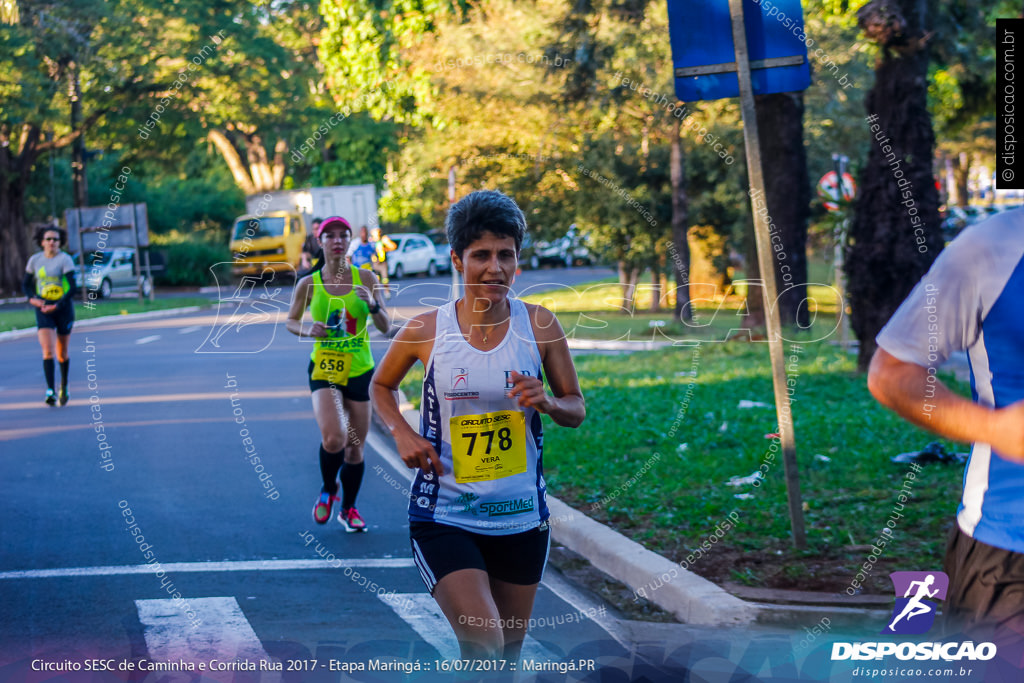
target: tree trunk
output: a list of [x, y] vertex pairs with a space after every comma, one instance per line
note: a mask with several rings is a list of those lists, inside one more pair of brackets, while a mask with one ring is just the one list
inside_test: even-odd
[[31, 163], [25, 164], [21, 157], [12, 153], [11, 147], [4, 146], [0, 148], [0, 246], [0, 288], [7, 296], [16, 296], [21, 294], [21, 282], [26, 264], [31, 252], [30, 237], [27, 232], [24, 213], [25, 189], [27, 185], [29, 173], [26, 169], [31, 168]]
[[934, 135], [927, 107], [927, 74], [929, 58], [926, 45], [926, 4], [913, 0], [875, 0], [858, 11], [858, 21], [868, 38], [876, 41], [881, 49], [875, 82], [865, 101], [871, 138], [868, 158], [859, 177], [860, 190], [848, 239], [846, 265], [852, 328], [859, 341], [858, 368], [865, 371], [876, 348], [875, 337], [934, 260], [943, 245], [938, 210], [938, 198], [932, 171]]
[[[760, 146], [764, 166], [765, 198], [771, 232], [772, 258], [775, 274], [779, 318], [782, 326], [790, 328], [806, 328], [810, 323], [809, 311], [804, 302], [807, 296], [807, 266], [806, 247], [810, 197], [810, 186], [803, 136], [804, 101], [802, 93], [778, 93], [755, 97]], [[762, 292], [750, 292], [762, 297]]]
[[657, 312], [661, 310], [661, 297], [662, 293], [661, 286], [661, 269], [656, 262], [651, 268], [651, 302], [649, 308], [650, 312]]
[[671, 154], [672, 224], [672, 243], [669, 250], [669, 256], [672, 266], [676, 290], [676, 301], [674, 311], [675, 320], [679, 322], [692, 321], [691, 301], [689, 284], [690, 270], [690, 251], [687, 239], [688, 223], [688, 197], [686, 188], [684, 159], [680, 139], [681, 124], [678, 118], [674, 118], [671, 146]]
[[[75, 208], [88, 206], [88, 195], [86, 174], [85, 145], [84, 132], [72, 142], [72, 175], [74, 204]], [[68, 72], [68, 76], [70, 107], [70, 127], [72, 132], [78, 131], [82, 123], [82, 106], [78, 65], [73, 65]]]
[[[207, 134], [227, 164], [237, 185], [247, 195], [277, 190], [281, 188], [286, 168], [285, 159], [287, 144], [282, 138], [275, 143], [273, 161], [269, 159], [262, 137], [255, 132], [249, 133], [234, 131], [231, 137], [222, 131], [212, 128]], [[245, 159], [240, 152], [239, 145], [244, 147]], [[236, 143], [237, 138], [242, 139]]]
[[631, 313], [634, 309], [636, 288], [640, 273], [639, 269], [631, 265], [624, 261], [620, 261], [618, 265], [619, 277], [619, 282], [622, 289], [622, 296], [620, 307], [623, 311]]
[[[759, 283], [761, 279], [760, 268], [753, 226], [751, 222], [744, 238], [745, 266], [748, 287], [745, 305], [744, 326], [750, 330], [752, 335], [761, 335], [765, 330], [766, 319], [765, 315], [763, 289], [761, 286], [751, 283]], [[728, 285], [724, 291], [728, 292], [734, 288]]]
[[956, 204], [961, 207], [966, 208], [969, 204], [969, 196], [968, 183], [970, 171], [970, 156], [966, 153], [961, 153], [953, 158], [954, 176], [956, 187]]

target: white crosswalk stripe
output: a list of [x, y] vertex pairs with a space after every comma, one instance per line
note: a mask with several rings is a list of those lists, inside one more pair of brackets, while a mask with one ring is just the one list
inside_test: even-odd
[[[434, 599], [428, 593], [409, 593], [386, 596], [378, 595], [379, 599], [386, 604], [427, 642], [435, 648], [443, 659], [460, 659], [459, 644], [449, 623]], [[528, 634], [524, 640], [521, 654], [521, 658], [542, 661], [556, 660], [559, 658]]]
[[[209, 597], [205, 598], [185, 598], [180, 602], [170, 599], [135, 600], [142, 625], [150, 661], [172, 663], [181, 661], [190, 662], [248, 662], [271, 661], [234, 597]], [[193, 611], [196, 616], [190, 619], [185, 610]]]

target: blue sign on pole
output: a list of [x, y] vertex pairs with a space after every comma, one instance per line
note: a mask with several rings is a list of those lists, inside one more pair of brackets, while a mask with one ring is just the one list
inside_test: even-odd
[[[677, 98], [684, 102], [719, 99], [739, 96], [736, 60], [728, 0], [668, 0], [669, 27]], [[744, 22], [749, 52], [752, 86], [755, 94], [764, 94], [805, 90], [810, 84], [810, 73], [800, 0], [743, 0]]]

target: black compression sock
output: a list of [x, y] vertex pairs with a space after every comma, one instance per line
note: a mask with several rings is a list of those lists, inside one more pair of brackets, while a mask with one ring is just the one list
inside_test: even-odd
[[61, 386], [66, 389], [68, 385], [68, 380], [69, 366], [70, 360], [68, 359], [60, 362]]
[[319, 451], [319, 456], [320, 466], [324, 487], [330, 492], [336, 493], [336, 479], [338, 475], [338, 471], [342, 466], [344, 458], [344, 448], [335, 453], [327, 452], [321, 443]]
[[341, 473], [341, 481], [343, 493], [342, 509], [347, 510], [355, 506], [355, 500], [359, 490], [363, 476], [365, 467], [365, 462], [361, 462], [357, 464], [346, 463], [342, 464]]
[[48, 359], [43, 359], [44, 374], [48, 389], [52, 391], [54, 390], [55, 373], [55, 363], [54, 359], [50, 358]]

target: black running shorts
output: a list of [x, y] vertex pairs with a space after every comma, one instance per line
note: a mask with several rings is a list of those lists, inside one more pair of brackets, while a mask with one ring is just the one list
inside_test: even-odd
[[434, 522], [410, 521], [410, 535], [414, 560], [424, 582], [432, 595], [439, 580], [448, 574], [461, 569], [481, 569], [492, 578], [518, 585], [533, 585], [540, 582], [548, 556], [550, 532], [547, 522], [542, 522], [540, 526], [525, 532], [506, 535], [488, 535], [471, 532], [454, 526]]
[[70, 335], [75, 318], [73, 305], [69, 302], [60, 305], [51, 313], [42, 313], [39, 308], [34, 308], [37, 322], [37, 328], [47, 328], [55, 329], [57, 334], [60, 336]]
[[[344, 398], [354, 401], [365, 402], [370, 400], [369, 389], [373, 373], [372, 369], [363, 374], [355, 377], [349, 377], [347, 384], [343, 385], [335, 385]], [[327, 380], [313, 380], [312, 375], [314, 367], [312, 359], [310, 360], [307, 372], [309, 376], [309, 386], [312, 393], [319, 389], [329, 388], [331, 385]]]

